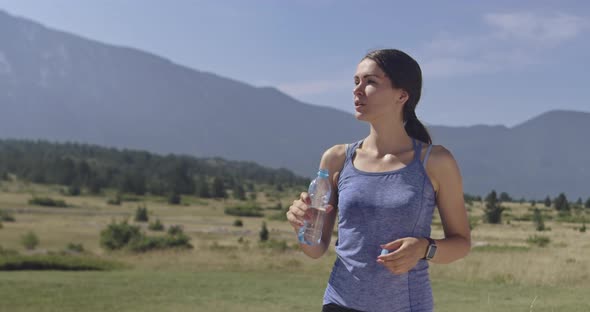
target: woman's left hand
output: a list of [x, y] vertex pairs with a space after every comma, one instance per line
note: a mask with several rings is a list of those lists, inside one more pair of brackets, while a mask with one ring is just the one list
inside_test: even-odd
[[418, 261], [424, 257], [429, 241], [423, 238], [407, 237], [406, 238], [402, 238], [381, 246], [381, 248], [394, 251], [387, 254], [378, 256], [377, 262], [382, 264], [390, 271], [395, 274], [402, 274], [407, 272], [413, 268], [418, 262]]

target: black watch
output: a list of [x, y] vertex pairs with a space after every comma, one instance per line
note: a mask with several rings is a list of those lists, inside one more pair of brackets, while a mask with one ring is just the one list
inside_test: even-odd
[[425, 239], [427, 239], [429, 243], [426, 253], [423, 259], [428, 260], [430, 260], [435, 256], [437, 248], [436, 243], [433, 239], [429, 237], [425, 237]]

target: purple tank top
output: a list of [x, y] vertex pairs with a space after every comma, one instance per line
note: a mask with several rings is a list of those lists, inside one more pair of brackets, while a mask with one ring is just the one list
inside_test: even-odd
[[[380, 245], [405, 237], [423, 237], [430, 236], [432, 218], [435, 205], [435, 195], [433, 187], [420, 160], [422, 144], [413, 139], [414, 151], [414, 158], [411, 163], [401, 169], [385, 172], [364, 172], [354, 167], [352, 160], [357, 147], [362, 144], [362, 140], [347, 146], [346, 159], [338, 181], [338, 238], [336, 242], [337, 258], [333, 267], [323, 299], [324, 304], [333, 303], [353, 309], [370, 312], [393, 311], [433, 311], [433, 301], [427, 261], [422, 259], [411, 271], [401, 275], [395, 275], [375, 261], [381, 250]], [[430, 151], [430, 145], [424, 160], [426, 160]]]

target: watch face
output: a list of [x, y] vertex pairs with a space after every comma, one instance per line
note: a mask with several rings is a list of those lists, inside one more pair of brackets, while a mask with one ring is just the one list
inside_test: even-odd
[[427, 257], [425, 257], [429, 260], [433, 258], [436, 252], [437, 246], [435, 245], [430, 245], [428, 251]]

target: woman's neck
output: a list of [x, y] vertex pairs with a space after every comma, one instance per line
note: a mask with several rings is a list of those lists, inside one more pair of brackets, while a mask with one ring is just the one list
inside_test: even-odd
[[370, 132], [363, 142], [362, 149], [371, 153], [375, 153], [377, 157], [382, 157], [388, 154], [396, 155], [407, 151], [413, 148], [412, 138], [407, 133], [402, 122], [393, 122], [389, 121], [388, 123], [371, 123]]

